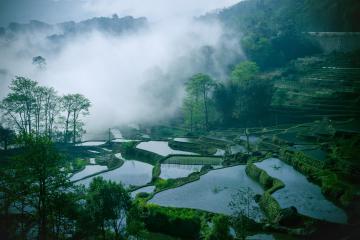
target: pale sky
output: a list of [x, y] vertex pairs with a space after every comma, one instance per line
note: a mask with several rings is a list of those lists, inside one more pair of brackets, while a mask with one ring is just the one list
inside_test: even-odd
[[73, 20], [77, 21], [96, 16], [110, 16], [116, 12], [120, 17], [126, 15], [131, 15], [137, 17], [144, 16], [153, 21], [163, 20], [170, 17], [186, 17], [197, 16], [213, 10], [225, 8], [237, 3], [241, 0], [0, 0], [0, 26], [5, 26], [11, 22], [27, 22], [34, 19], [51, 23], [55, 23]]

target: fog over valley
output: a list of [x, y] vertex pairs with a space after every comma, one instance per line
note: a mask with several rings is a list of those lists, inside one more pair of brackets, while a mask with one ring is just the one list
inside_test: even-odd
[[360, 0], [82, 0], [0, 0], [0, 240], [274, 240], [360, 240], [360, 63]]
[[[242, 53], [237, 50], [239, 43], [214, 19], [196, 19], [194, 14], [213, 9], [225, 7], [229, 2], [222, 5], [215, 1], [204, 9], [198, 8], [189, 3], [173, 2], [172, 6], [156, 0], [149, 9], [146, 5], [135, 9], [141, 13], [150, 15], [150, 19], [115, 15], [116, 9], [129, 5], [129, 10], [140, 3], [130, 2], [119, 4], [114, 1], [108, 1], [113, 8], [105, 9], [106, 4], [101, 1], [88, 1], [85, 7], [97, 9], [101, 13], [107, 13], [110, 9], [114, 12], [113, 16], [91, 19], [80, 22], [68, 22], [53, 25], [34, 21], [26, 24], [11, 24], [3, 30], [0, 40], [0, 50], [2, 54], [0, 61], [0, 74], [1, 96], [6, 95], [8, 83], [16, 75], [25, 76], [36, 80], [41, 84], [54, 87], [61, 94], [76, 92], [86, 95], [92, 101], [91, 114], [85, 119], [89, 132], [126, 123], [160, 120], [169, 117], [179, 110], [183, 96], [183, 86], [188, 77], [196, 73], [209, 69], [214, 77], [221, 81], [227, 72], [228, 64], [241, 57]], [[32, 59], [35, 55], [46, 58], [46, 66], [42, 67], [33, 64]], [[174, 11], [180, 11], [181, 14], [165, 15]], [[159, 11], [158, 6], [164, 7], [163, 11]]]

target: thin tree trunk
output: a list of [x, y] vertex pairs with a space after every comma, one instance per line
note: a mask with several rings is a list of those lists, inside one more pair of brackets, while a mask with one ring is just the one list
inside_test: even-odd
[[64, 142], [67, 143], [68, 141], [67, 142], [68, 138], [68, 129], [69, 123], [70, 111], [68, 111], [66, 120], [65, 125], [65, 131]]
[[206, 131], [210, 130], [208, 128], [208, 112], [207, 101], [206, 90], [204, 85], [203, 93], [204, 103], [205, 119], [205, 125]]
[[29, 133], [30, 134], [32, 130], [31, 117], [31, 109], [29, 105], [29, 102], [27, 105], [27, 119], [28, 123]]
[[73, 116], [73, 144], [77, 143], [76, 142], [76, 111], [74, 111]]
[[47, 231], [46, 210], [46, 205], [45, 201], [46, 191], [45, 181], [44, 180], [40, 180], [40, 192], [39, 196], [40, 200], [40, 210], [39, 208], [40, 214], [40, 240], [46, 240], [47, 236], [46, 236]]
[[193, 106], [191, 106], [190, 113], [190, 132], [193, 132]]

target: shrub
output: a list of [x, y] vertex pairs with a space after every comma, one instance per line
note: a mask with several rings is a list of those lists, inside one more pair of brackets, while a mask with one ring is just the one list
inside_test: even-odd
[[153, 205], [147, 205], [146, 208], [147, 213], [144, 219], [145, 225], [148, 230], [152, 232], [158, 232], [166, 234], [177, 237], [188, 239], [198, 239], [200, 234], [201, 224], [201, 215], [197, 214], [195, 210], [180, 209], [176, 209], [164, 208]]
[[278, 216], [281, 210], [281, 208], [277, 201], [272, 197], [270, 193], [266, 192], [265, 192], [260, 199], [259, 205], [264, 212], [268, 219], [273, 222]]
[[139, 192], [136, 196], [136, 197], [141, 198], [145, 198], [149, 197], [150, 194], [145, 192]]

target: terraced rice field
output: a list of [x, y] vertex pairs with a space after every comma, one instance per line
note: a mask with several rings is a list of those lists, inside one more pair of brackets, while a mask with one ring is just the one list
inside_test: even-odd
[[100, 172], [104, 171], [108, 169], [107, 166], [93, 165], [89, 165], [85, 167], [85, 169], [73, 175], [70, 179], [70, 181], [76, 181], [86, 177], [94, 174]]
[[100, 176], [107, 180], [116, 181], [114, 182], [120, 183], [120, 182], [126, 186], [131, 186], [129, 185], [137, 186], [141, 186], [146, 184], [150, 182], [152, 177], [152, 172], [153, 166], [149, 164], [133, 160], [129, 160], [124, 162], [122, 166], [114, 170], [107, 172], [103, 173], [93, 177], [87, 178], [78, 182], [77, 181], [77, 185], [83, 184], [87, 188], [94, 177]]
[[[250, 188], [253, 193], [260, 194], [263, 192], [262, 188], [245, 173], [245, 166], [234, 166], [236, 167], [225, 168], [211, 171], [205, 175], [201, 176], [200, 180], [187, 184], [177, 188], [167, 190], [156, 194], [149, 202], [162, 206], [171, 207], [186, 208], [199, 209], [207, 211], [229, 215], [233, 214], [233, 209], [228, 205], [232, 200], [234, 195], [242, 188]], [[250, 204], [254, 209], [254, 215], [251, 217], [256, 220], [263, 218], [262, 212], [260, 211], [256, 202], [253, 199]]]
[[191, 173], [196, 172], [200, 172], [203, 165], [191, 165], [173, 164], [161, 164], [161, 171], [160, 178], [165, 179], [173, 179], [186, 177], [190, 175]]
[[183, 151], [175, 150], [169, 147], [168, 142], [164, 141], [149, 141], [147, 142], [142, 142], [137, 145], [136, 148], [155, 153], [162, 156], [165, 156], [173, 154], [179, 154], [194, 155], [198, 155], [195, 153]]
[[272, 194], [273, 196], [278, 202], [282, 208], [287, 208], [293, 206], [295, 206], [300, 213], [307, 216], [332, 222], [343, 223], [347, 223], [347, 217], [344, 211], [336, 206], [325, 198], [322, 193], [320, 187], [308, 181], [306, 177], [297, 171], [291, 166], [275, 158], [271, 158], [255, 164], [256, 166], [265, 171], [271, 176], [280, 179], [286, 186]]
[[102, 145], [106, 143], [105, 141], [89, 141], [87, 142], [80, 143], [75, 145], [78, 146], [84, 146], [82, 147], [89, 146], [98, 146]]
[[223, 159], [219, 157], [215, 157], [197, 156], [171, 156], [164, 161], [164, 163], [168, 164], [172, 164], [191, 165], [221, 165], [223, 160]]

